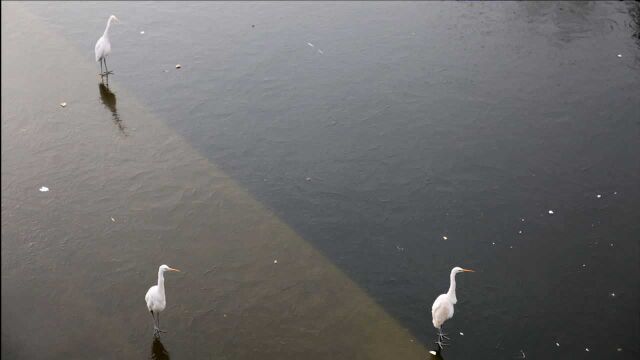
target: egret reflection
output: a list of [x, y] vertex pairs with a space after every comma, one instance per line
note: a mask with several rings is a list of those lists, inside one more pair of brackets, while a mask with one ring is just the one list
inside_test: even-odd
[[169, 360], [170, 358], [168, 351], [166, 349], [162, 343], [159, 338], [155, 337], [152, 343], [151, 352], [151, 359], [156, 360]]
[[114, 93], [108, 88], [108, 79], [106, 83], [102, 81], [99, 85], [100, 97], [103, 104], [111, 111], [113, 120], [116, 125], [120, 131], [126, 136], [127, 134], [125, 131], [126, 127], [124, 125], [117, 111], [116, 104], [116, 97]]

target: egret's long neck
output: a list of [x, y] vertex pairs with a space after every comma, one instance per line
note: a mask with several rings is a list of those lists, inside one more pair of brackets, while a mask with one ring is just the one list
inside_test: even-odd
[[164, 280], [163, 271], [161, 270], [159, 270], [158, 275], [158, 288], [160, 292], [164, 294]]
[[453, 303], [457, 302], [456, 293], [456, 284], [455, 277], [456, 273], [452, 272], [450, 275], [450, 286], [448, 291], [447, 294], [452, 300]]
[[108, 34], [113, 18], [110, 17], [108, 20], [105, 30], [103, 34], [103, 37], [108, 38]]

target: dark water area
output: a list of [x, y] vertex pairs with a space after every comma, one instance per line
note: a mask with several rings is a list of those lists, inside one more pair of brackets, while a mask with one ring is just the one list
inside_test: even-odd
[[[232, 242], [235, 231], [255, 222], [239, 207], [226, 211], [216, 192], [199, 192], [210, 181], [198, 156], [184, 155], [194, 163], [176, 161], [189, 150], [159, 135], [173, 131], [208, 162], [230, 177], [358, 287], [341, 295], [362, 292], [414, 338], [406, 341], [431, 349], [435, 334], [429, 310], [434, 299], [448, 288], [448, 274], [453, 265], [476, 269], [476, 273], [459, 275], [457, 314], [445, 325], [453, 341], [441, 356], [446, 359], [587, 358], [637, 359], [640, 352], [640, 5], [636, 2], [445, 2], [173, 3], [166, 2], [58, 3], [37, 2], [18, 5], [31, 16], [7, 26], [3, 13], [2, 273], [2, 354], [8, 358], [83, 358], [89, 340], [105, 359], [152, 353], [154, 358], [391, 358], [407, 358], [396, 343], [364, 352], [374, 339], [353, 337], [368, 331], [367, 315], [347, 326], [357, 306], [332, 298], [352, 287], [334, 287], [343, 280], [308, 282], [302, 272], [295, 284], [306, 289], [294, 298], [284, 290], [271, 292], [260, 278], [269, 271], [252, 265], [265, 252]], [[40, 357], [24, 349], [37, 340], [28, 336], [39, 318], [19, 315], [47, 303], [22, 283], [28, 279], [45, 293], [52, 276], [38, 271], [45, 259], [74, 273], [66, 287], [82, 286], [95, 296], [77, 311], [64, 306], [64, 294], [55, 309], [75, 330], [60, 329], [65, 340], [40, 340], [40, 348], [64, 349]], [[68, 66], [69, 77], [46, 77], [33, 82], [39, 89], [19, 88], [5, 79], [7, 51], [27, 54], [30, 44], [5, 45], [5, 37], [60, 37], [75, 47], [81, 67]], [[51, 159], [67, 165], [54, 167], [48, 175], [68, 182], [70, 169], [104, 187], [99, 196], [85, 192], [47, 212], [47, 203], [30, 203], [40, 185], [21, 191], [31, 171], [15, 154], [38, 155], [28, 147], [47, 138]], [[174, 326], [161, 342], [151, 342], [142, 296], [145, 289], [116, 282], [143, 273], [149, 286], [158, 265], [165, 261], [181, 268], [202, 269], [203, 277], [169, 279], [177, 295], [166, 316]], [[21, 117], [46, 118], [46, 110], [28, 109], [33, 102], [60, 102], [56, 94], [87, 93], [84, 112], [73, 120], [80, 127], [70, 132], [62, 119], [18, 141]], [[77, 223], [75, 231], [49, 218], [71, 211], [87, 212], [122, 206], [143, 210], [143, 215], [114, 234], [104, 233], [111, 224]], [[111, 13], [123, 22], [112, 27], [111, 88], [100, 85], [85, 63], [93, 66], [93, 47]], [[77, 320], [96, 302], [102, 311], [130, 318], [134, 335], [117, 334], [118, 327]], [[98, 276], [85, 267], [105, 257], [105, 252], [124, 253], [111, 277], [106, 263]], [[210, 314], [226, 307], [249, 319], [232, 325], [209, 321]], [[154, 169], [179, 169], [163, 178], [136, 171], [137, 156], [147, 155]], [[274, 303], [314, 304], [299, 307], [291, 321], [273, 306], [260, 303], [267, 297]], [[302, 270], [309, 256], [283, 240], [288, 256], [299, 259]], [[266, 238], [279, 235], [281, 226], [248, 226]], [[213, 276], [195, 256], [210, 252], [217, 266]], [[94, 134], [81, 153], [73, 150], [84, 131]], [[137, 110], [143, 107], [170, 130], [161, 130]], [[273, 282], [294, 278], [292, 271], [267, 274]], [[16, 208], [24, 202], [40, 215], [28, 218]], [[289, 328], [290, 321], [321, 329], [311, 337], [301, 325]], [[215, 283], [215, 289], [194, 293], [185, 282], [201, 289]], [[202, 240], [212, 232], [230, 242]], [[30, 230], [44, 225], [55, 228], [52, 234]], [[92, 118], [102, 118], [109, 128], [89, 124]], [[48, 62], [44, 59], [21, 65], [20, 70]], [[115, 286], [117, 293], [135, 300], [106, 296]], [[124, 346], [106, 338], [124, 337]], [[34, 21], [44, 24], [25, 33]], [[383, 316], [367, 304], [371, 316]], [[97, 283], [106, 275], [110, 286]], [[181, 183], [195, 183], [187, 192]], [[162, 196], [147, 188], [161, 188]], [[278, 341], [278, 331], [289, 334]]]

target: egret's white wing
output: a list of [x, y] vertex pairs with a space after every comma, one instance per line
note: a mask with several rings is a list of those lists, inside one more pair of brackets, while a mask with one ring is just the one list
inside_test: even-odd
[[437, 298], [432, 307], [432, 320], [434, 327], [439, 328], [444, 322], [452, 317], [454, 311], [453, 306], [444, 293]]

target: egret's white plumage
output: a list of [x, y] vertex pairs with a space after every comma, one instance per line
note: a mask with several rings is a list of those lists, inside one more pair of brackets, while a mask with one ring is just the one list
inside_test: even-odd
[[454, 313], [454, 306], [457, 302], [456, 291], [456, 284], [455, 277], [458, 272], [473, 272], [473, 270], [469, 270], [458, 267], [454, 267], [451, 271], [450, 276], [450, 286], [448, 292], [437, 297], [432, 306], [432, 322], [434, 326], [439, 332], [439, 344], [444, 336], [441, 331], [443, 323], [452, 317]]
[[110, 27], [113, 21], [119, 22], [118, 18], [114, 15], [111, 15], [108, 20], [105, 30], [103, 34], [96, 43], [95, 48], [95, 62], [101, 61], [101, 69], [102, 67], [102, 62], [104, 62], [106, 69], [106, 58], [111, 52], [111, 44], [109, 38], [109, 33]]
[[156, 335], [161, 331], [159, 327], [159, 313], [165, 309], [166, 305], [166, 299], [164, 281], [164, 271], [174, 271], [179, 272], [180, 270], [172, 268], [166, 265], [160, 265], [158, 272], [158, 281], [156, 285], [150, 287], [145, 296], [145, 300], [149, 311], [154, 319], [154, 330]]

